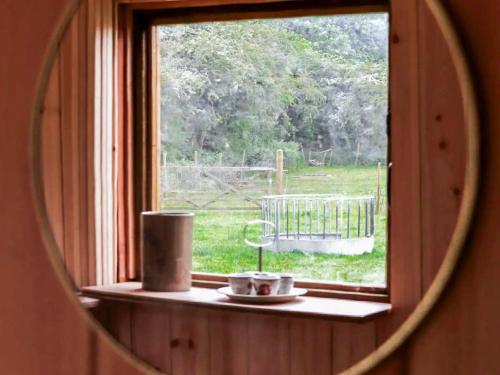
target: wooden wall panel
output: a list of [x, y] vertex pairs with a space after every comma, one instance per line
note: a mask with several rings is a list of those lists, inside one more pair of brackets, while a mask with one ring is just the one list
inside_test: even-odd
[[391, 1], [390, 33], [389, 37], [390, 65], [389, 85], [391, 121], [390, 138], [390, 160], [392, 164], [389, 169], [391, 181], [397, 181], [397, 184], [391, 183], [389, 212], [390, 216], [389, 244], [390, 250], [388, 273], [389, 292], [393, 308], [391, 316], [377, 321], [377, 345], [381, 344], [393, 333], [413, 310], [422, 296], [421, 285], [421, 261], [422, 247], [421, 228], [422, 222], [420, 201], [421, 197], [420, 134], [419, 87], [418, 74], [419, 68], [418, 33], [419, 25], [416, 16], [419, 0]]
[[171, 336], [170, 327], [170, 312], [168, 307], [160, 304], [132, 304], [131, 338], [132, 340], [131, 344], [132, 350], [138, 357], [158, 370], [169, 373], [171, 369], [170, 336]]
[[[497, 101], [500, 96], [500, 79], [498, 60], [500, 53], [500, 41], [495, 20], [500, 14], [500, 6], [498, 2], [482, 1], [481, 6], [465, 1], [446, 1], [455, 22], [458, 27], [475, 75], [481, 113], [482, 153], [481, 187], [477, 205], [478, 209], [468, 244], [459, 268], [445, 296], [411, 341], [408, 359], [408, 370], [415, 374], [429, 372], [435, 373], [456, 370], [458, 374], [500, 374], [500, 362], [498, 358], [500, 343], [499, 339], [500, 295], [500, 236], [498, 230], [498, 217], [496, 213], [500, 206], [498, 191], [500, 184], [500, 126], [500, 108]], [[452, 101], [453, 95], [447, 94]]]
[[332, 375], [332, 347], [332, 325], [329, 321], [305, 319], [289, 319], [290, 366], [290, 375]]
[[376, 345], [374, 322], [362, 324], [332, 322], [327, 320], [282, 317], [274, 315], [265, 315], [177, 305], [167, 305], [143, 303], [130, 304], [122, 302], [103, 301], [100, 307], [105, 309], [107, 318], [102, 321], [112, 335], [133, 353], [154, 367], [167, 373], [182, 374], [244, 375], [249, 374], [304, 375], [331, 375], [339, 373], [375, 349]]
[[133, 308], [133, 304], [128, 302], [121, 302], [116, 301], [107, 304], [106, 328], [111, 335], [126, 348], [130, 350], [133, 348], [133, 324], [132, 320]]
[[91, 121], [88, 125], [92, 137], [93, 169], [90, 174], [93, 180], [94, 226], [95, 255], [96, 285], [112, 283], [116, 280], [116, 207], [114, 196], [116, 189], [116, 155], [115, 151], [116, 143], [114, 128], [116, 119], [114, 115], [115, 95], [115, 87], [113, 83], [116, 79], [115, 65], [113, 59], [113, 44], [114, 40], [113, 21], [113, 0], [88, 0], [89, 14], [88, 22], [90, 42], [88, 44], [88, 64], [92, 70], [92, 81], [88, 88], [91, 92], [89, 106], [89, 114]]
[[172, 374], [199, 375], [210, 374], [210, 362], [209, 360], [210, 346], [208, 314], [210, 314], [207, 309], [188, 306], [177, 305], [172, 307], [171, 312], [171, 338]]
[[287, 320], [279, 317], [253, 314], [249, 314], [249, 318], [250, 322], [249, 327], [248, 350], [250, 351], [251, 359], [248, 374], [253, 375], [266, 374], [271, 375], [290, 374], [290, 364], [289, 360], [290, 356], [289, 333], [289, 329]]
[[132, 310], [127, 303], [106, 301], [100, 306], [106, 308], [107, 318], [103, 323], [116, 339], [131, 350], [136, 355], [158, 369], [175, 374], [245, 375], [249, 374], [292, 375], [332, 375], [343, 371], [376, 348], [375, 322], [361, 324], [333, 322], [326, 320], [282, 317], [275, 315], [265, 315], [177, 305], [152, 305], [145, 303], [132, 304]]
[[116, 93], [114, 93], [116, 77], [115, 67], [113, 59], [114, 50], [113, 11], [115, 3], [111, 0], [100, 0], [101, 6], [101, 57], [101, 112], [94, 112], [98, 116], [102, 116], [100, 122], [96, 121], [95, 133], [101, 132], [101, 142], [96, 146], [100, 150], [94, 154], [100, 165], [97, 166], [96, 175], [100, 174], [101, 182], [98, 187], [101, 191], [101, 226], [99, 230], [102, 235], [101, 249], [103, 259], [102, 280], [104, 284], [115, 282], [117, 276], [116, 257], [117, 242], [116, 231], [116, 224], [117, 210], [115, 201], [116, 183], [116, 152], [114, 152], [116, 145], [115, 123], [114, 110]]
[[443, 36], [427, 6], [421, 1], [418, 8], [419, 30], [419, 75], [421, 126], [422, 202], [422, 292], [428, 288], [442, 262], [456, 222], [461, 201], [464, 182], [465, 162], [465, 142], [464, 117], [462, 109], [462, 100], [455, 70]]
[[364, 357], [376, 348], [376, 335], [374, 323], [357, 324], [351, 323], [333, 323], [333, 340], [331, 357], [333, 361], [333, 374], [337, 374], [345, 370]]
[[249, 335], [248, 330], [250, 329], [249, 324], [248, 315], [239, 313], [226, 311], [217, 311], [211, 310], [209, 316], [210, 356], [210, 374], [228, 375], [237, 374], [248, 375], [249, 367], [249, 362], [254, 359], [248, 345]]
[[88, 32], [87, 21], [88, 17], [87, 6], [83, 5], [71, 23], [60, 45], [58, 56], [49, 80], [49, 90], [45, 101], [48, 109], [42, 113], [42, 165], [45, 194], [49, 216], [57, 242], [67, 270], [77, 286], [95, 284], [95, 261], [93, 231], [93, 217], [89, 202], [93, 202], [92, 170], [89, 165], [93, 160], [88, 124], [87, 86], [88, 82], [87, 50]]
[[[42, 123], [54, 123], [54, 126], [44, 126], [42, 136], [44, 144], [48, 147], [58, 143], [61, 149], [59, 158], [55, 159], [56, 148], [50, 154], [44, 151], [42, 161], [43, 170], [48, 172], [43, 176], [50, 217], [66, 268], [77, 286], [111, 283], [116, 280], [116, 206], [114, 196], [116, 189], [115, 149], [116, 143], [114, 128], [116, 117], [114, 102], [116, 74], [113, 58], [114, 39], [113, 22], [113, 2], [109, 0], [90, 0], [84, 2], [71, 22], [60, 44], [57, 64], [49, 86], [59, 88], [50, 92], [50, 100], [59, 106], [59, 120], [50, 111], [43, 114]], [[61, 184], [56, 185], [53, 179], [59, 169]], [[59, 128], [59, 134], [53, 130]]]
[[[444, 296], [408, 344], [407, 353], [403, 356], [398, 352], [390, 359], [391, 363], [397, 358], [405, 362], [404, 373], [415, 374], [500, 374], [500, 364], [498, 356], [500, 344], [498, 332], [500, 309], [500, 251], [500, 240], [497, 211], [500, 207], [498, 188], [500, 184], [500, 126], [500, 108], [497, 104], [500, 96], [500, 79], [498, 61], [500, 46], [496, 20], [500, 14], [499, 2], [483, 0], [480, 4], [464, 0], [444, 1], [450, 11], [453, 21], [457, 27], [471, 65], [479, 100], [481, 134], [482, 140], [481, 186], [471, 232], [461, 263]], [[451, 105], [456, 102], [456, 92], [443, 92], [443, 98], [434, 98], [438, 104], [446, 106], [447, 110], [443, 115], [443, 121], [449, 116], [457, 116], [461, 107]], [[457, 124], [447, 123], [445, 130], [447, 134], [451, 133]], [[436, 35], [426, 34], [425, 40], [429, 44], [436, 40]], [[383, 364], [377, 374], [388, 373], [389, 365]], [[425, 84], [431, 91], [431, 76], [427, 75]], [[443, 177], [448, 177], [447, 171], [443, 170]], [[450, 150], [455, 146], [450, 142]], [[449, 72], [443, 72], [449, 78]]]

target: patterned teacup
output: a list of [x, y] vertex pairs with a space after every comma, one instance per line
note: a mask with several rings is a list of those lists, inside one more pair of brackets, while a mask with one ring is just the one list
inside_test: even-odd
[[245, 273], [236, 273], [228, 275], [229, 284], [233, 293], [236, 294], [240, 294], [247, 295], [251, 294], [253, 287], [253, 279], [251, 274]]
[[260, 273], [256, 273], [253, 278], [254, 280], [254, 284], [257, 295], [277, 295], [280, 283], [280, 277], [276, 275], [272, 274]]

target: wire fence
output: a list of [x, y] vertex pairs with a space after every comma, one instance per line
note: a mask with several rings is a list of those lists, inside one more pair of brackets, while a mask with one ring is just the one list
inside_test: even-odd
[[[209, 210], [260, 210], [262, 206], [262, 197], [266, 195], [299, 194], [333, 194], [347, 197], [351, 196], [370, 195], [374, 196], [374, 212], [378, 213], [387, 208], [387, 199], [386, 172], [379, 162], [377, 166], [365, 167], [311, 165], [291, 170], [286, 169], [287, 160], [283, 158], [283, 152], [279, 149], [276, 153], [275, 166], [228, 166], [218, 163], [214, 165], [200, 164], [197, 159], [190, 163], [168, 163], [165, 159], [161, 167], [161, 209]], [[321, 156], [326, 159], [331, 151], [327, 150]]]

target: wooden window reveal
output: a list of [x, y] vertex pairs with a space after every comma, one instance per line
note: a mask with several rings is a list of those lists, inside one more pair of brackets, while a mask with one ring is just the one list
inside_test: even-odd
[[[156, 44], [156, 26], [165, 24], [289, 17], [352, 14], [389, 11], [389, 2], [385, 0], [368, 1], [364, 0], [299, 1], [245, 0], [236, 1], [218, 0], [211, 1], [181, 0], [177, 1], [135, 2], [123, 1], [116, 9], [118, 22], [117, 43], [118, 85], [120, 96], [118, 100], [118, 147], [118, 282], [140, 279], [139, 232], [140, 212], [159, 209], [159, 119], [159, 99], [158, 54]], [[387, 281], [386, 287], [364, 286], [317, 281], [297, 281], [296, 286], [310, 289], [308, 295], [378, 301], [389, 301], [389, 282], [390, 244], [388, 240], [386, 269]], [[221, 274], [193, 273], [193, 285], [215, 288], [227, 283], [227, 277]], [[389, 138], [389, 157], [391, 143]]]

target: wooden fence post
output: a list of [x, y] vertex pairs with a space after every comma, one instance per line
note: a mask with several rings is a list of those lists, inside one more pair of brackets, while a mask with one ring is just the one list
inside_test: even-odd
[[278, 149], [276, 153], [276, 170], [277, 194], [281, 196], [284, 192], [284, 159], [283, 150], [279, 149]]
[[194, 165], [197, 166], [198, 164], [198, 151], [194, 151]]
[[244, 171], [246, 155], [246, 150], [243, 150], [242, 160], [241, 165], [240, 177], [240, 181], [243, 182], [244, 178]]

